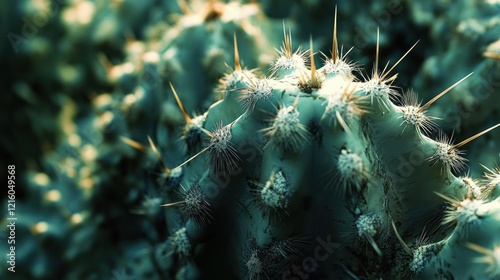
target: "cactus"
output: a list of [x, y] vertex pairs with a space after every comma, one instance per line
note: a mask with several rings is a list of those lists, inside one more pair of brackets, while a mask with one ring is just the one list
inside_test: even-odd
[[[69, 279], [131, 278], [136, 279], [358, 279], [387, 278], [419, 279], [440, 278], [498, 278], [498, 248], [500, 171], [485, 154], [497, 151], [495, 144], [481, 148], [481, 160], [461, 150], [483, 141], [498, 131], [493, 113], [482, 131], [472, 135], [467, 127], [452, 139], [439, 130], [445, 109], [440, 102], [453, 99], [457, 92], [478, 83], [476, 68], [458, 67], [461, 77], [449, 76], [447, 85], [425, 90], [404, 92], [396, 86], [396, 69], [414, 69], [418, 64], [401, 62], [422, 50], [415, 45], [383, 68], [378, 61], [401, 51], [386, 53], [391, 37], [372, 37], [376, 60], [371, 74], [363, 73], [359, 62], [367, 57], [339, 47], [337, 37], [345, 39], [350, 33], [337, 31], [335, 14], [331, 55], [324, 55], [322, 67], [318, 67], [313, 42], [324, 47], [323, 25], [311, 36], [309, 49], [294, 48], [292, 30], [302, 43], [310, 25], [320, 25], [309, 15], [283, 26], [283, 43], [274, 60], [269, 59], [280, 22], [267, 20], [256, 4], [193, 1], [189, 7], [180, 1], [182, 14], [164, 20], [160, 12], [176, 10], [170, 4], [121, 2], [115, 7], [101, 7], [99, 2], [84, 1], [65, 4], [50, 24], [66, 30], [81, 31], [60, 42], [74, 46], [81, 42], [96, 48], [98, 53], [79, 57], [69, 50], [55, 65], [68, 67], [69, 61], [85, 62], [84, 71], [51, 79], [67, 88], [60, 94], [49, 95], [47, 102], [62, 108], [57, 125], [49, 116], [50, 124], [61, 130], [52, 150], [45, 152], [23, 177], [24, 195], [19, 198], [18, 233], [23, 240], [18, 251], [18, 278], [48, 279], [61, 275]], [[18, 96], [30, 97], [30, 79], [15, 87]], [[496, 44], [484, 50], [488, 65], [496, 63]], [[464, 175], [468, 161], [472, 170], [484, 163], [485, 176], [479, 181], [475, 171]], [[92, 12], [88, 19], [68, 16], [85, 7]], [[93, 90], [97, 94], [81, 94], [83, 81]], [[233, 65], [215, 86], [223, 70], [223, 62]], [[31, 44], [50, 39], [44, 31]], [[27, 61], [43, 68], [46, 64], [30, 57]], [[318, 9], [323, 4], [308, 0], [309, 6]], [[269, 63], [269, 70], [247, 69], [263, 65]], [[362, 23], [365, 17], [359, 13], [353, 21]], [[137, 39], [123, 36], [130, 29]], [[301, 11], [299, 4], [291, 9], [295, 15]], [[496, 102], [487, 105], [495, 113]], [[239, 10], [237, 19], [228, 16]], [[401, 28], [393, 23], [390, 32]], [[346, 15], [345, 5], [338, 14]]]
[[[234, 2], [228, 3], [212, 0], [210, 1], [193, 1], [189, 6], [185, 1], [180, 1], [182, 12], [171, 27], [160, 38], [158, 50], [161, 59], [158, 65], [158, 71], [162, 80], [167, 80], [175, 84], [183, 84], [183, 90], [185, 94], [194, 97], [185, 100], [185, 106], [189, 112], [207, 107], [214, 101], [215, 97], [213, 89], [221, 75], [227, 70], [226, 63], [232, 59], [229, 52], [224, 51], [231, 47], [233, 34], [237, 35], [244, 48], [241, 59], [248, 65], [255, 67], [264, 65], [270, 61], [272, 54], [273, 38], [267, 35], [267, 31], [271, 33], [279, 26], [263, 15], [256, 3], [242, 4]], [[260, 21], [257, 28], [255, 22]], [[163, 90], [168, 90], [167, 84]], [[199, 82], [192, 83], [193, 79]]]
[[[14, 91], [9, 97], [7, 107], [20, 103], [29, 105], [13, 113], [18, 125], [22, 126], [28, 116], [37, 129], [27, 132], [22, 141], [5, 138], [1, 143], [10, 156], [15, 150], [12, 143], [17, 142], [28, 149], [20, 149], [16, 159], [29, 167], [23, 178], [25, 196], [19, 196], [19, 215], [18, 235], [29, 240], [18, 251], [17, 266], [27, 268], [19, 271], [16, 276], [22, 278], [50, 278], [60, 275], [75, 279], [110, 275], [112, 270], [124, 269], [130, 275], [128, 264], [136, 262], [142, 278], [162, 277], [159, 265], [144, 258], [145, 253], [155, 258], [163, 253], [164, 246], [155, 246], [172, 228], [165, 229], [166, 221], [158, 217], [163, 189], [152, 189], [154, 179], [144, 175], [149, 172], [158, 153], [176, 146], [177, 131], [172, 126], [179, 118], [172, 99], [163, 99], [164, 67], [168, 67], [173, 81], [177, 81], [185, 74], [175, 72], [170, 63], [178, 63], [190, 67], [192, 55], [205, 57], [205, 52], [214, 54], [213, 49], [199, 51], [196, 45], [178, 50], [177, 42], [169, 42], [175, 35], [163, 36], [162, 31], [168, 30], [182, 33], [185, 40], [192, 40], [194, 32], [200, 41], [210, 40], [204, 47], [216, 47], [218, 56], [227, 36], [229, 42], [233, 41], [233, 30], [245, 42], [254, 39], [255, 33], [248, 34], [252, 17], [259, 12], [255, 4], [247, 5], [238, 19], [226, 18], [241, 5], [211, 2], [201, 13], [217, 8], [227, 12], [223, 19], [216, 12], [189, 29], [182, 24], [197, 17], [194, 11], [185, 11], [188, 15], [178, 20], [176, 27], [167, 26], [170, 22], [157, 16], [142, 22], [146, 14], [152, 14], [158, 4], [149, 1], [139, 4], [128, 1], [110, 7], [93, 1], [81, 1], [73, 3], [35, 3], [24, 1], [14, 5], [2, 4], [10, 21], [46, 12], [47, 18], [46, 26], [37, 26], [39, 31], [34, 36], [2, 49], [2, 54], [12, 66], [14, 78], [5, 84], [7, 92]], [[146, 135], [155, 135], [172, 145], [154, 151], [143, 148], [147, 154], [134, 150], [130, 145], [141, 148], [141, 144], [130, 139], [142, 139]], [[190, 192], [187, 196], [180, 192], [173, 192], [187, 202], [183, 214], [189, 217], [197, 214], [197, 208], [188, 207], [197, 201], [202, 193]], [[213, 99], [210, 82], [200, 88], [200, 96], [189, 109], [199, 109], [204, 100]], [[253, 51], [255, 43], [248, 43], [249, 55], [244, 57], [249, 64], [258, 66], [253, 54], [264, 54], [264, 51]], [[181, 61], [160, 56], [163, 52], [172, 53], [172, 45], [181, 53]], [[209, 78], [201, 70], [198, 80], [213, 80], [221, 71], [220, 67], [208, 70], [213, 75]], [[182, 178], [178, 168], [164, 178], [171, 183]], [[29, 75], [20, 75], [21, 65], [32, 65]], [[61, 52], [48, 49], [47, 41], [63, 47]], [[220, 31], [214, 34], [207, 31], [208, 24]], [[85, 264], [75, 265], [76, 259], [89, 259]], [[21, 26], [10, 31], [23, 35]], [[81, 44], [87, 53], [72, 47]], [[8, 55], [8, 50], [19, 51], [16, 56]], [[139, 26], [141, 30], [133, 33], [137, 38], [129, 35]], [[40, 96], [34, 93], [33, 88], [39, 88]], [[63, 32], [69, 32], [68, 36], [58, 36]], [[258, 40], [265, 45], [270, 40]], [[211, 62], [224, 62], [217, 58]], [[9, 16], [8, 10], [16, 11]], [[260, 32], [252, 27], [251, 32]]]
[[[443, 9], [442, 3], [430, 1], [421, 1], [409, 7], [413, 20], [419, 25], [429, 28], [431, 45], [437, 46], [430, 56], [426, 57], [422, 67], [415, 75], [413, 85], [425, 92], [431, 92], [437, 90], [436, 85], [445, 82], [450, 83], [465, 73], [466, 69], [474, 69], [476, 78], [466, 80], [460, 90], [446, 100], [441, 100], [430, 110], [431, 114], [441, 114], [443, 120], [440, 125], [442, 129], [459, 137], [467, 137], [463, 134], [472, 131], [479, 131], [495, 124], [498, 117], [497, 97], [499, 73], [498, 52], [495, 42], [499, 40], [500, 25], [498, 19], [500, 5], [494, 1], [481, 1], [473, 4], [467, 1], [457, 1], [451, 9]], [[498, 158], [493, 158], [481, 148], [485, 146], [498, 147], [500, 134], [496, 131], [490, 135], [471, 144], [468, 149], [469, 156], [477, 159], [486, 165], [490, 166], [494, 165]], [[471, 174], [478, 176], [485, 170], [478, 165], [470, 167]], [[463, 46], [467, 48], [458, 50], [457, 46]]]
[[[196, 226], [191, 217], [180, 219], [177, 226], [185, 229], [193, 247], [199, 247], [187, 261], [197, 266], [204, 277], [252, 279], [305, 279], [304, 275], [319, 279], [331, 279], [339, 275], [363, 278], [404, 276], [418, 279], [461, 277], [480, 279], [498, 276], [497, 258], [499, 201], [488, 188], [477, 186], [474, 180], [467, 177], [455, 177], [466, 166], [461, 147], [499, 126], [494, 126], [457, 144], [442, 134], [436, 141], [430, 137], [437, 132], [436, 117], [428, 115], [428, 108], [471, 75], [466, 76], [421, 106], [414, 92], [400, 93], [393, 84], [397, 76], [392, 72], [415, 45], [397, 63], [379, 72], [378, 50], [372, 74], [362, 80], [355, 79], [354, 68], [339, 51], [335, 35], [331, 57], [325, 57], [324, 67], [316, 69], [311, 39], [308, 66], [303, 51], [293, 51], [291, 33], [285, 30], [283, 46], [271, 69], [271, 76], [265, 77], [244, 69], [237, 62], [233, 71], [223, 79], [224, 97], [204, 112], [204, 122], [195, 129], [208, 139], [200, 147], [187, 147], [193, 152], [182, 165], [185, 183], [206, 190], [206, 196], [197, 203], [210, 204], [213, 221], [208, 225]], [[320, 264], [318, 259], [304, 258], [316, 255], [311, 242], [324, 235], [340, 245]], [[284, 242], [287, 249], [275, 256], [277, 242]], [[178, 211], [171, 202], [166, 212]], [[170, 267], [172, 276], [182, 267]], [[187, 130], [194, 129], [186, 115]], [[182, 110], [182, 94], [177, 99]], [[236, 62], [239, 51], [235, 42]], [[455, 225], [448, 229], [440, 224]], [[465, 257], [455, 255], [458, 249]], [[240, 260], [233, 264], [226, 260]]]

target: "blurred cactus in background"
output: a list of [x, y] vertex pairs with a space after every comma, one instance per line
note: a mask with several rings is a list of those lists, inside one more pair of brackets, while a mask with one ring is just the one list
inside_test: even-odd
[[[427, 26], [430, 30], [430, 40], [436, 46], [414, 78], [414, 84], [423, 91], [436, 90], [436, 86], [443, 81], [451, 81], [460, 77], [470, 71], [474, 71], [476, 78], [465, 81], [463, 87], [447, 101], [438, 101], [432, 112], [441, 113], [443, 118], [442, 127], [445, 131], [452, 132], [459, 138], [468, 133], [478, 131], [498, 122], [500, 112], [497, 103], [500, 74], [499, 70], [498, 49], [494, 43], [499, 40], [500, 28], [500, 18], [498, 17], [500, 9], [500, 1], [477, 1], [473, 3], [466, 1], [458, 1], [450, 7], [442, 1], [420, 1], [411, 6], [412, 19], [420, 26]], [[500, 159], [483, 152], [485, 147], [498, 149], [500, 141], [500, 131], [494, 131], [490, 137], [480, 139], [472, 144], [468, 153], [472, 158], [476, 158], [484, 165], [493, 166]], [[471, 173], [478, 175], [486, 170], [477, 165], [471, 167]]]
[[[500, 190], [499, 67], [500, 1], [461, 1], [445, 5], [443, 1], [288, 1], [272, 0], [231, 2], [217, 1], [91, 1], [27, 0], [0, 4], [3, 40], [0, 53], [4, 67], [2, 82], [5, 137], [1, 140], [2, 163], [18, 165], [16, 196], [16, 273], [2, 270], [1, 279], [463, 279], [494, 279], [500, 277]], [[1, 252], [9, 250], [4, 241]]]

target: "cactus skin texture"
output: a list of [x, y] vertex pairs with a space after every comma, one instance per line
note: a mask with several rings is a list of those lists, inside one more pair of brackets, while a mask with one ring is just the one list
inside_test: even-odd
[[[89, 24], [75, 22], [70, 14], [93, 3], [82, 1], [63, 4], [50, 25], [64, 24], [70, 47], [84, 42], [99, 52], [81, 55], [79, 48], [64, 48], [66, 55], [46, 52], [52, 28], [44, 28], [30, 44], [37, 72], [17, 82], [14, 93], [27, 99], [35, 113], [46, 107], [33, 98], [32, 80], [39, 80], [41, 72], [66, 88], [61, 94], [44, 84], [44, 102], [63, 109], [57, 124], [49, 113], [45, 124], [53, 130], [60, 126], [59, 142], [29, 169], [21, 183], [27, 186], [18, 203], [18, 236], [23, 242], [16, 253], [20, 270], [13, 279], [52, 279], [63, 274], [65, 279], [172, 279], [495, 279], [500, 277], [500, 169], [491, 160], [499, 145], [481, 144], [467, 154], [472, 160], [471, 152], [486, 154], [468, 164], [472, 171], [485, 163], [484, 179], [462, 175], [466, 169], [466, 154], [459, 149], [473, 138], [456, 143], [440, 133], [437, 118], [443, 118], [451, 98], [455, 105], [472, 98], [456, 98], [482, 81], [476, 76], [500, 65], [497, 60], [498, 46], [492, 44], [487, 50], [488, 59], [482, 67], [468, 67], [472, 59], [447, 59], [461, 64], [439, 72], [430, 89], [423, 92], [402, 92], [396, 85], [396, 71], [415, 67], [400, 61], [383, 68], [378, 59], [389, 54], [377, 51], [373, 74], [362, 74], [351, 53], [339, 51], [335, 37], [331, 56], [325, 56], [321, 67], [317, 68], [312, 41], [309, 50], [293, 48], [291, 31], [285, 27], [283, 45], [273, 61], [268, 54], [282, 21], [268, 22], [255, 3], [238, 5], [216, 1], [198, 2], [200, 11], [188, 7], [174, 23], [163, 18], [162, 12], [177, 8], [171, 3], [121, 1], [116, 11], [95, 9]], [[497, 122], [498, 106], [492, 93], [483, 116], [469, 119], [457, 139], [469, 137], [470, 128], [480, 122], [487, 127]], [[300, 39], [309, 38], [310, 26], [322, 25], [314, 31], [321, 34], [328, 25], [298, 15], [303, 12], [299, 4], [292, 9], [296, 19], [291, 28]], [[126, 42], [121, 29], [139, 29], [146, 19], [145, 35]], [[90, 62], [73, 76], [65, 65], [79, 60]], [[47, 62], [35, 58], [58, 57], [56, 74], [46, 71]], [[231, 46], [234, 42], [234, 67], [220, 81], [218, 87], [213, 85], [232, 60]], [[242, 66], [254, 66], [269, 64], [268, 76]], [[360, 13], [351, 18], [354, 27], [365, 23], [367, 18]], [[458, 42], [452, 44], [454, 58], [462, 58]], [[388, 33], [400, 28], [397, 20], [382, 31]], [[298, 1], [310, 3], [325, 13], [321, 1]], [[330, 41], [315, 35], [318, 45]], [[381, 38], [380, 47], [394, 43]], [[351, 6], [338, 12], [351, 15]], [[41, 121], [41, 112], [28, 115]], [[365, 54], [355, 57], [357, 63], [366, 59]], [[219, 100], [213, 103], [215, 90], [220, 92]], [[370, 11], [385, 3], [375, 1]], [[159, 11], [150, 17], [146, 8]], [[433, 87], [449, 83], [448, 89]], [[48, 140], [44, 133], [35, 138]], [[98, 93], [88, 95], [89, 87]], [[470, 143], [475, 145], [488, 137]]]
[[[188, 265], [197, 266], [202, 276], [223, 279], [331, 279], [338, 277], [358, 279], [391, 278], [418, 279], [490, 279], [500, 276], [498, 249], [500, 245], [500, 199], [490, 186], [498, 174], [493, 170], [484, 185], [468, 177], [454, 176], [467, 166], [460, 147], [477, 138], [481, 133], [457, 144], [442, 135], [435, 140], [429, 136], [436, 132], [435, 116], [429, 116], [426, 109], [471, 75], [465, 77], [441, 92], [428, 103], [421, 105], [415, 92], [402, 93], [392, 85], [397, 76], [392, 72], [400, 61], [380, 72], [377, 57], [372, 75], [361, 80], [355, 78], [354, 68], [339, 51], [335, 38], [331, 57], [326, 57], [323, 67], [316, 69], [312, 44], [308, 52], [293, 51], [291, 33], [285, 30], [283, 46], [271, 68], [272, 75], [266, 77], [244, 69], [236, 62], [234, 71], [222, 78], [223, 98], [214, 104], [203, 114], [204, 122], [198, 124], [198, 130], [206, 139], [197, 147], [190, 147], [184, 164], [182, 185], [200, 187], [205, 193], [204, 201], [210, 205], [211, 222], [203, 227], [191, 219], [178, 219], [177, 227], [184, 229], [190, 241], [191, 255], [175, 254], [175, 258], [184, 260], [169, 268], [172, 274]], [[170, 200], [166, 212], [178, 211]]]

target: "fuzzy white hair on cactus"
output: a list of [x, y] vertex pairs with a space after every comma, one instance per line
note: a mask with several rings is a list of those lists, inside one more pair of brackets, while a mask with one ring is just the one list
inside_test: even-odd
[[376, 235], [380, 232], [380, 228], [382, 225], [382, 218], [378, 213], [371, 213], [363, 214], [358, 217], [355, 224], [356, 226], [358, 236], [366, 239], [368, 242], [379, 256], [382, 256], [382, 252], [377, 244], [374, 239]]
[[263, 203], [268, 207], [281, 209], [285, 209], [288, 207], [288, 203], [291, 196], [288, 184], [281, 170], [276, 173], [272, 173], [270, 178], [260, 190], [260, 196]]
[[291, 30], [289, 29], [287, 34], [286, 27], [283, 21], [283, 27], [284, 37], [283, 44], [280, 50], [278, 50], [279, 57], [272, 63], [271, 68], [271, 76], [279, 78], [283, 78], [297, 71], [301, 72], [307, 69], [305, 65], [304, 57], [307, 51], [301, 51], [300, 47], [293, 53], [292, 46], [292, 41]]
[[442, 171], [451, 169], [456, 172], [458, 172], [466, 166], [466, 159], [460, 156], [465, 153], [457, 149], [474, 140], [496, 128], [500, 126], [500, 123], [491, 127], [468, 138], [457, 144], [452, 144], [452, 140], [446, 137], [446, 135], [441, 133], [436, 144], [436, 149], [433, 155], [427, 159], [430, 161], [434, 161], [434, 164], [438, 162], [442, 163]]
[[322, 105], [326, 104], [325, 110], [321, 118], [321, 121], [328, 117], [329, 122], [333, 121], [335, 127], [339, 123], [345, 131], [349, 133], [351, 132], [348, 126], [350, 122], [359, 117], [368, 111], [363, 105], [363, 104], [367, 96], [359, 96], [354, 94], [357, 88], [355, 85], [351, 87], [349, 83], [344, 87], [332, 92], [324, 98], [326, 98]]
[[451, 86], [444, 90], [422, 106], [418, 100], [417, 94], [413, 91], [408, 92], [402, 99], [402, 107], [398, 107], [398, 110], [402, 113], [401, 117], [399, 117], [403, 119], [402, 126], [404, 123], [403, 133], [407, 126], [407, 125], [411, 125], [415, 127], [415, 128], [421, 137], [421, 132], [429, 134], [438, 127], [433, 121], [439, 119], [439, 118], [431, 116], [427, 116], [427, 111], [430, 106], [440, 98], [450, 91], [474, 73], [472, 72]]
[[288, 106], [281, 106], [276, 115], [271, 125], [261, 130], [270, 139], [264, 148], [270, 143], [283, 150], [291, 149], [294, 151], [299, 151], [302, 145], [309, 142], [309, 133], [304, 125], [300, 122], [299, 115], [300, 113], [297, 109], [299, 94], [292, 105]]
[[478, 226], [481, 222], [482, 211], [479, 211], [480, 207], [486, 202], [480, 199], [475, 199], [471, 197], [467, 197], [461, 201], [456, 200], [450, 197], [437, 192], [434, 192], [439, 196], [449, 202], [445, 215], [442, 222], [444, 224], [456, 224], [460, 234], [466, 234], [469, 228], [473, 228]]
[[339, 177], [341, 185], [340, 192], [342, 196], [346, 195], [348, 192], [352, 191], [350, 187], [354, 186], [357, 192], [361, 191], [361, 188], [364, 181], [368, 179], [368, 173], [363, 163], [363, 160], [360, 155], [351, 151], [347, 149], [342, 149], [338, 157], [338, 160], [336, 164], [337, 175], [335, 175]]
[[176, 231], [170, 236], [169, 240], [169, 244], [171, 247], [171, 253], [174, 254], [178, 255], [181, 259], [185, 259], [189, 257], [191, 254], [191, 250], [192, 248], [191, 243], [187, 235], [186, 228], [182, 227]]
[[379, 107], [388, 111], [390, 110], [389, 106], [392, 104], [390, 100], [400, 96], [399, 92], [396, 91], [392, 85], [392, 84], [399, 74], [389, 75], [392, 71], [409, 53], [413, 48], [417, 45], [418, 41], [387, 71], [386, 70], [389, 64], [386, 65], [384, 69], [380, 73], [378, 68], [379, 64], [379, 45], [380, 40], [379, 35], [379, 30], [377, 29], [376, 55], [374, 68], [372, 74], [370, 78], [363, 76], [365, 82], [362, 88], [367, 96], [370, 96], [371, 101], [372, 105], [374, 100], [376, 100], [379, 102]]
[[356, 64], [346, 60], [347, 55], [352, 51], [354, 47], [351, 47], [344, 55], [341, 47], [340, 53], [338, 48], [337, 33], [337, 7], [335, 7], [334, 23], [333, 34], [332, 51], [332, 55], [329, 59], [324, 53], [324, 65], [321, 70], [323, 71], [325, 76], [330, 77], [335, 76], [339, 76], [348, 81], [352, 82], [355, 78], [352, 72], [357, 70]]
[[244, 89], [238, 99], [241, 101], [244, 111], [248, 114], [252, 113], [256, 105], [259, 100], [265, 100], [272, 96], [272, 87], [268, 79], [256, 79], [248, 78], [250, 86]]
[[424, 245], [417, 248], [412, 252], [412, 260], [411, 260], [409, 268], [413, 273], [418, 274], [422, 272], [425, 268], [432, 260], [438, 248], [442, 246], [440, 243], [434, 243], [432, 244]]
[[438, 119], [438, 118], [426, 115], [424, 110], [421, 110], [420, 104], [418, 101], [418, 96], [413, 90], [403, 96], [402, 103], [403, 107], [397, 107], [401, 114], [400, 118], [404, 119], [402, 123], [403, 127], [402, 134], [409, 125], [413, 126], [419, 134], [420, 136], [422, 131], [423, 132], [428, 135], [434, 130], [436, 129], [437, 125], [432, 121]]
[[245, 89], [251, 87], [251, 81], [256, 78], [255, 74], [255, 70], [250, 70], [244, 69], [241, 65], [236, 36], [234, 33], [234, 68], [232, 68], [228, 65], [225, 65], [229, 68], [230, 72], [226, 74], [220, 79], [218, 91], [224, 95], [234, 91], [238, 91], [241, 89]]
[[210, 167], [217, 173], [224, 172], [228, 172], [233, 170], [237, 167], [240, 160], [235, 148], [233, 146], [231, 141], [232, 139], [232, 134], [231, 129], [233, 124], [238, 121], [241, 117], [241, 116], [236, 120], [228, 125], [224, 126], [220, 122], [216, 127], [211, 137], [208, 151]]
[[193, 160], [202, 154], [206, 152], [208, 153], [209, 165], [214, 173], [229, 172], [234, 171], [238, 166], [240, 159], [237, 152], [232, 143], [232, 134], [231, 130], [233, 125], [241, 119], [244, 115], [241, 115], [234, 121], [224, 126], [221, 122], [216, 124], [213, 133], [204, 128], [200, 128], [204, 133], [210, 137], [208, 145], [203, 149], [193, 156], [186, 160], [175, 168], [180, 168]]
[[183, 185], [179, 185], [181, 186], [183, 192], [176, 192], [178, 197], [180, 197], [180, 200], [176, 202], [160, 205], [164, 207], [178, 206], [181, 214], [185, 221], [191, 219], [200, 227], [206, 226], [212, 218], [212, 213], [204, 191], [199, 184], [195, 183], [187, 190]]

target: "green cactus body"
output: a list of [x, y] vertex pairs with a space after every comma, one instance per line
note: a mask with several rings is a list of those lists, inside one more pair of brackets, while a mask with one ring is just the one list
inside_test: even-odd
[[[206, 198], [214, 212], [212, 224], [205, 227], [191, 228], [201, 239], [192, 246], [201, 246], [191, 261], [200, 264], [208, 259], [210, 264], [199, 268], [202, 274], [223, 277], [217, 271], [231, 270], [241, 279], [296, 279], [305, 275], [320, 279], [331, 279], [340, 273], [368, 277], [379, 275], [394, 277], [400, 273], [410, 278], [423, 278], [430, 276], [462, 275], [462, 269], [480, 279], [493, 273], [471, 259], [476, 253], [463, 244], [486, 240], [489, 249], [496, 245], [497, 207], [480, 210], [487, 205], [496, 205], [498, 201], [480, 198], [486, 191], [475, 186], [476, 196], [472, 195], [471, 181], [453, 176], [466, 165], [458, 147], [444, 138], [433, 140], [426, 135], [436, 127], [426, 110], [434, 101], [421, 107], [414, 92], [400, 106], [393, 103], [401, 95], [392, 85], [396, 76], [390, 76], [390, 71], [379, 73], [377, 68], [372, 76], [364, 81], [357, 80], [350, 65], [338, 56], [326, 60], [324, 68], [316, 69], [312, 60], [310, 69], [305, 67], [304, 54], [291, 51], [291, 34], [285, 33], [285, 42], [279, 56], [273, 64], [271, 77], [260, 78], [253, 74], [241, 74], [244, 70], [238, 69], [227, 75], [220, 87], [226, 94], [208, 109], [204, 125], [209, 140], [204, 145], [205, 152], [187, 162], [184, 180], [208, 190]], [[313, 258], [303, 262], [304, 256], [314, 256], [314, 247], [309, 242], [328, 236], [340, 245], [322, 263]], [[443, 197], [470, 197], [455, 210], [443, 211]], [[459, 224], [450, 232], [440, 227], [441, 218], [444, 222], [456, 218]], [[424, 244], [420, 232], [424, 229], [432, 240], [443, 239], [436, 243]], [[473, 225], [482, 221], [492, 219], [490, 229]], [[275, 255], [276, 242], [287, 244], [279, 255]], [[455, 248], [465, 251], [469, 258], [456, 258]], [[473, 227], [468, 232], [474, 239], [464, 239], [464, 227]], [[236, 83], [232, 82], [233, 77], [240, 77]], [[439, 98], [463, 79], [441, 94]]]
[[[460, 149], [482, 133], [458, 143], [438, 132], [437, 120], [462, 109], [480, 108], [473, 117], [460, 119], [458, 139], [464, 139], [474, 126], [498, 123], [498, 104], [495, 89], [498, 72], [498, 0], [471, 4], [461, 1], [439, 19], [426, 40], [444, 41], [444, 48], [427, 50], [440, 56], [428, 58], [415, 80], [433, 90], [402, 92], [396, 85], [395, 67], [406, 67], [416, 74], [415, 66], [400, 61], [379, 70], [380, 46], [391, 45], [400, 35], [400, 23], [411, 20], [399, 17], [388, 27], [396, 35], [369, 40], [363, 33], [339, 32], [339, 37], [355, 37], [376, 48], [375, 68], [370, 76], [361, 74], [358, 64], [348, 60], [355, 52], [339, 50], [335, 31], [331, 56], [325, 56], [322, 67], [316, 68], [311, 38], [309, 50], [293, 49], [291, 30], [283, 26], [284, 42], [274, 61], [271, 55], [283, 22], [268, 20], [256, 3], [238, 4], [215, 1], [179, 1], [182, 13], [167, 18], [161, 13], [178, 9], [171, 3], [120, 1], [104, 8], [100, 1], [79, 1], [59, 5], [27, 0], [12, 7], [20, 18], [44, 5], [55, 11], [37, 36], [14, 46], [22, 57], [7, 59], [16, 74], [6, 74], [14, 102], [29, 103], [21, 123], [40, 118], [40, 126], [26, 137], [36, 142], [51, 142], [60, 129], [59, 142], [47, 149], [43, 143], [21, 156], [31, 170], [22, 175], [26, 193], [19, 197], [18, 232], [20, 244], [16, 253], [19, 279], [49, 279], [63, 275], [68, 279], [134, 278], [141, 279], [491, 279], [500, 278], [500, 168], [493, 166], [491, 153], [498, 153], [498, 129], [472, 143], [467, 155]], [[262, 1], [261, 5], [272, 15], [291, 14], [300, 39], [312, 25], [315, 33], [323, 33], [326, 8], [321, 1], [306, 1], [309, 11], [286, 1]], [[431, 11], [445, 10], [440, 3], [406, 1], [418, 24], [431, 24]], [[376, 1], [351, 16], [353, 25], [374, 26], [366, 22], [368, 12], [390, 6], [382, 1]], [[233, 56], [229, 50], [234, 43], [234, 67], [215, 85]], [[70, 33], [53, 51], [49, 46], [60, 35], [51, 31]], [[344, 5], [341, 14], [351, 14], [358, 0]], [[255, 67], [269, 64], [268, 75], [241, 65]], [[485, 174], [480, 181], [473, 170], [485, 163]], [[34, 70], [21, 79], [10, 79], [24, 71], [27, 65]], [[379, 20], [398, 8], [375, 13]], [[315, 34], [319, 45], [329, 41], [323, 35]], [[58, 122], [51, 118], [58, 107], [62, 108]], [[467, 19], [470, 13], [484, 16], [483, 20]], [[438, 94], [433, 88], [455, 83]], [[472, 63], [476, 74], [464, 76]], [[462, 175], [470, 159], [471, 174]], [[137, 39], [125, 40], [130, 29]], [[283, 11], [269, 11], [275, 5], [282, 5]], [[10, 151], [14, 141], [3, 142]], [[55, 62], [55, 72], [45, 70]], [[483, 89], [489, 96], [475, 94]], [[29, 155], [40, 157], [28, 162]], [[44, 98], [36, 98], [39, 89]], [[466, 41], [467, 49], [458, 48]], [[356, 60], [365, 61], [362, 53]]]

